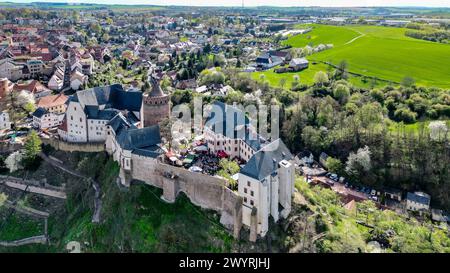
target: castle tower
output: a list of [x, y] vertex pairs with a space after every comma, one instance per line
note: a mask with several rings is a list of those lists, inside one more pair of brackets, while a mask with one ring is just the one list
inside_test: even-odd
[[159, 81], [155, 76], [151, 75], [148, 78], [151, 87], [150, 91], [146, 91], [143, 96], [144, 104], [144, 127], [155, 125], [159, 123], [170, 116], [170, 96], [162, 91]]

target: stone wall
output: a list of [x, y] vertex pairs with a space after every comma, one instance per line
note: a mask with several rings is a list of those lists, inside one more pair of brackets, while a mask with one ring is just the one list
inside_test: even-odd
[[48, 139], [46, 138], [42, 138], [42, 143], [48, 145], [52, 146], [54, 149], [63, 151], [72, 152], [100, 152], [105, 151], [105, 144], [103, 143], [72, 143], [53, 138]]
[[4, 154], [4, 153], [8, 154], [16, 151], [21, 149], [24, 146], [21, 144], [17, 143], [13, 144], [9, 143], [2, 143], [4, 142], [0, 143], [0, 154]]
[[180, 192], [185, 193], [192, 203], [205, 209], [211, 209], [217, 211], [221, 214], [220, 222], [226, 227], [232, 231], [234, 236], [237, 238], [242, 226], [242, 198], [236, 193], [230, 190], [227, 186], [227, 181], [221, 178], [189, 171], [183, 168], [177, 167], [163, 163], [155, 159], [140, 156], [132, 154], [132, 171], [127, 171], [121, 170], [121, 177], [123, 185], [129, 185], [131, 180], [138, 180], [150, 185], [163, 189], [163, 195], [161, 198], [168, 202], [175, 202], [176, 198]]

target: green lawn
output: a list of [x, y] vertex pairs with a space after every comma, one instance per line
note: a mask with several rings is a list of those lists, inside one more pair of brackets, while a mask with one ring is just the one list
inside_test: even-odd
[[399, 28], [372, 26], [344, 26], [340, 27], [321, 25], [311, 25], [315, 28], [309, 33], [290, 37], [285, 43], [301, 47], [311, 42], [315, 44], [322, 43], [333, 43], [335, 47], [309, 56], [308, 60], [327, 61], [336, 64], [343, 60], [348, 61], [349, 71], [369, 76], [375, 76], [389, 81], [400, 82], [406, 75], [415, 78], [418, 85], [442, 87], [446, 88], [450, 87], [450, 45], [436, 43], [410, 38], [404, 35], [405, 29]]

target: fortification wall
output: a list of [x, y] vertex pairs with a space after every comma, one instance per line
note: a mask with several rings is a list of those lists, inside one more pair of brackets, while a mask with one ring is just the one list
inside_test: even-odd
[[163, 199], [168, 202], [175, 202], [176, 198], [180, 192], [185, 193], [192, 203], [205, 209], [211, 209], [217, 211], [221, 214], [220, 222], [226, 227], [231, 230], [237, 239], [242, 225], [242, 198], [227, 187], [227, 181], [221, 178], [193, 172], [186, 170], [186, 169], [166, 164], [154, 159], [140, 156], [132, 154], [132, 166], [131, 171], [127, 171], [121, 170], [121, 178], [124, 185], [129, 185], [130, 180], [138, 180], [150, 185], [163, 189]]
[[42, 138], [42, 143], [48, 145], [52, 146], [54, 149], [63, 151], [72, 152], [100, 152], [105, 151], [105, 144], [103, 143], [72, 143], [53, 138], [48, 139], [46, 138]]
[[16, 143], [13, 144], [9, 143], [2, 142], [1, 144], [0, 142], [0, 154], [7, 153], [11, 153], [21, 149], [23, 146], [22, 144]]

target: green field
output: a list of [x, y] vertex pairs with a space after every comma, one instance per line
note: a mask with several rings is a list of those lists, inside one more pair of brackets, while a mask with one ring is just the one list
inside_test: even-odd
[[[284, 78], [287, 81], [283, 87], [285, 89], [290, 89], [292, 85], [294, 79], [294, 75], [299, 75], [300, 79], [300, 83], [310, 85], [312, 85], [314, 76], [318, 71], [322, 71], [326, 72], [330, 67], [325, 64], [319, 63], [315, 64], [311, 62], [309, 68], [306, 69], [299, 72], [277, 73], [272, 69], [265, 71], [252, 72], [252, 78], [258, 81], [261, 81], [261, 75], [264, 75], [264, 81], [268, 82], [270, 86], [275, 87], [280, 87], [280, 80]], [[365, 87], [367, 88], [374, 84], [373, 87], [380, 87], [383, 83], [379, 81], [375, 83], [373, 83], [369, 80], [366, 82], [362, 82], [360, 77], [350, 76], [348, 80], [350, 82], [354, 85], [360, 87]]]
[[[314, 28], [311, 32], [294, 36], [283, 42], [296, 47], [302, 47], [309, 44], [313, 45], [330, 43], [334, 44], [334, 48], [311, 55], [308, 60], [325, 61], [336, 64], [343, 60], [347, 61], [349, 65], [349, 71], [368, 76], [374, 76], [378, 78], [395, 82], [400, 82], [406, 76], [414, 77], [418, 85], [441, 87], [445, 88], [450, 87], [450, 45], [431, 42], [411, 38], [404, 36], [405, 28], [370, 26], [344, 26], [310, 25]], [[299, 24], [298, 28], [305, 28]]]

